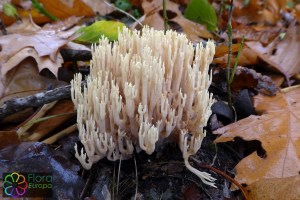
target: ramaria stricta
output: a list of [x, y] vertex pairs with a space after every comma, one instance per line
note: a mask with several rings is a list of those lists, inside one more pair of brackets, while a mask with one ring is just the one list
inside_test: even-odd
[[91, 61], [90, 74], [86, 79], [86, 86], [81, 89], [82, 74], [76, 74], [71, 83], [72, 89], [72, 99], [77, 110], [77, 123], [79, 131], [79, 137], [84, 147], [86, 154], [82, 149], [80, 155], [75, 144], [76, 156], [85, 169], [90, 169], [92, 165], [104, 157], [112, 161], [129, 158], [133, 154], [134, 147], [138, 150], [142, 149], [151, 155], [154, 151], [156, 144], [173, 134], [178, 137], [178, 144], [182, 152], [186, 167], [198, 176], [206, 184], [214, 186], [214, 179], [207, 173], [199, 171], [191, 166], [188, 161], [189, 156], [197, 153], [206, 134], [203, 128], [206, 124], [211, 113], [211, 106], [214, 102], [212, 95], [208, 93], [208, 88], [211, 83], [211, 76], [208, 71], [215, 52], [215, 47], [213, 41], [208, 41], [205, 48], [201, 43], [194, 48], [185, 35], [170, 30], [165, 33], [148, 27], [144, 27], [141, 31], [134, 31], [124, 28], [119, 34], [118, 41], [111, 43], [105, 38], [100, 39], [99, 45], [92, 48], [93, 57]]

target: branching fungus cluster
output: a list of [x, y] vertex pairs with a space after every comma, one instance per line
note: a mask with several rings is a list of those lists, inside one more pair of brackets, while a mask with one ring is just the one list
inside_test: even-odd
[[140, 31], [131, 31], [125, 27], [120, 33], [118, 41], [111, 43], [105, 38], [100, 39], [98, 46], [93, 47], [93, 57], [91, 63], [90, 75], [86, 79], [86, 87], [81, 88], [82, 78], [81, 74], [77, 74], [72, 81], [72, 99], [77, 110], [77, 121], [80, 139], [84, 147], [86, 154], [82, 149], [80, 155], [75, 145], [76, 156], [85, 169], [90, 169], [92, 164], [106, 156], [109, 160], [125, 159], [132, 155], [134, 148], [143, 150], [150, 154], [154, 152], [156, 143], [173, 134], [177, 134], [179, 143], [187, 168], [201, 178], [204, 183], [213, 186], [214, 179], [207, 173], [198, 171], [188, 163], [189, 156], [197, 153], [206, 134], [203, 128], [206, 124], [211, 113], [211, 106], [213, 102], [212, 95], [207, 91], [211, 81], [211, 76], [208, 72], [209, 65], [212, 61], [215, 51], [215, 47], [213, 41], [208, 41], [205, 48], [201, 43], [194, 48], [185, 35], [172, 31], [162, 32], [145, 27]]

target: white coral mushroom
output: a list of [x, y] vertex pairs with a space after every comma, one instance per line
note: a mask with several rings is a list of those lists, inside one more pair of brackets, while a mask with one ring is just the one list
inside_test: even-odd
[[[76, 156], [82, 164], [84, 168], [89, 169], [96, 162], [105, 156], [111, 160], [128, 158], [132, 154], [134, 146], [145, 151], [149, 154], [153, 153], [157, 140], [162, 140], [172, 134], [180, 134], [179, 143], [187, 168], [201, 178], [204, 183], [213, 186], [214, 179], [208, 174], [197, 170], [188, 163], [189, 156], [197, 153], [205, 134], [203, 129], [211, 113], [212, 97], [207, 90], [211, 82], [211, 76], [208, 72], [209, 65], [212, 61], [215, 50], [213, 41], [208, 41], [205, 48], [201, 43], [196, 45], [196, 51], [185, 35], [172, 31], [167, 31], [165, 35], [162, 31], [156, 31], [145, 26], [142, 31], [131, 31], [125, 28], [120, 32], [118, 41], [112, 44], [105, 38], [100, 39], [98, 46], [92, 48], [93, 56], [91, 63], [91, 71], [85, 87], [81, 89], [82, 78], [80, 74], [75, 75], [71, 83], [72, 87], [72, 99], [77, 110], [77, 121], [79, 132], [79, 137], [85, 149], [86, 155], [82, 150], [80, 156], [75, 145]], [[187, 138], [190, 133], [190, 140]]]

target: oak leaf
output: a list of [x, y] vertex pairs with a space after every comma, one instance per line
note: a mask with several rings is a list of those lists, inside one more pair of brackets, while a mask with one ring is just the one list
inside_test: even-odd
[[242, 183], [250, 184], [262, 179], [273, 178], [282, 178], [299, 175], [300, 167], [300, 112], [300, 85], [283, 90], [273, 97], [267, 96], [260, 94], [256, 96], [254, 104], [257, 112], [262, 114], [259, 116], [252, 115], [235, 123], [228, 125], [213, 132], [216, 134], [223, 134], [214, 141], [217, 143], [231, 141], [235, 140], [236, 137], [239, 137], [246, 141], [259, 140], [266, 153], [265, 157], [258, 156], [256, 152], [254, 152], [240, 161], [236, 167], [237, 172], [236, 179], [237, 180]]
[[47, 60], [48, 63], [42, 62], [46, 65], [38, 65], [40, 71], [45, 68], [48, 68], [56, 77], [58, 69], [63, 61], [59, 51], [60, 48], [65, 45], [69, 42], [68, 38], [72, 35], [74, 31], [65, 32], [61, 32], [57, 33], [54, 31], [45, 30], [38, 26], [33, 23], [32, 21], [24, 19], [22, 23], [14, 26], [14, 32], [8, 35], [0, 36], [0, 46], [2, 50], [0, 53], [0, 77], [3, 78], [6, 74], [11, 69], [18, 64], [27, 57], [34, 57], [39, 64], [41, 60]]

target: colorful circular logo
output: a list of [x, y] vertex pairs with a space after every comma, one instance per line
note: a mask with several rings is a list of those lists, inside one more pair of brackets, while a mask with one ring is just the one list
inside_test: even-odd
[[25, 194], [28, 187], [28, 184], [24, 176], [16, 172], [12, 172], [14, 173], [8, 174], [4, 177], [3, 188], [5, 194], [14, 198], [23, 196]]

